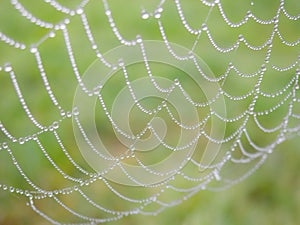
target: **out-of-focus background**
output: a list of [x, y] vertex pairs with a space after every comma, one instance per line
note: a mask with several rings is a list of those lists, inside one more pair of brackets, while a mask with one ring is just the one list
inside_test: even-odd
[[[224, 191], [216, 192], [204, 190], [179, 205], [165, 210], [156, 216], [133, 215], [111, 223], [112, 225], [165, 224], [192, 225], [250, 225], [254, 224], [277, 225], [296, 225], [300, 223], [300, 165], [299, 136], [295, 136], [279, 145], [260, 168], [246, 180]], [[38, 43], [49, 33], [49, 29], [37, 26], [21, 15], [12, 3], [20, 2], [26, 10], [36, 17], [52, 23], [57, 23], [65, 18], [70, 18], [70, 24], [67, 25], [78, 69], [82, 74], [97, 58], [90, 46], [86, 47], [88, 42], [79, 15], [69, 16], [56, 10], [46, 1], [16, 1], [2, 0], [0, 4], [0, 30], [2, 34], [0, 44], [0, 67], [10, 62], [14, 70], [19, 86], [32, 113], [41, 124], [49, 125], [60, 117], [60, 113], [50, 100], [44, 87], [35, 59], [28, 49], [24, 50], [17, 49], [5, 43], [4, 35], [29, 46]], [[239, 28], [230, 28], [224, 21], [217, 7], [212, 10], [207, 18], [210, 9], [198, 0], [190, 1], [174, 1], [181, 3], [185, 18], [193, 29], [200, 29], [202, 23], [207, 20], [207, 25], [215, 41], [221, 46], [225, 47], [233, 44], [241, 33], [251, 45], [261, 45], [269, 37], [274, 25], [262, 25], [252, 21]], [[53, 91], [63, 109], [71, 111], [77, 83], [69, 60], [64, 38], [61, 31], [57, 31], [55, 37], [43, 41], [38, 47], [45, 70]], [[141, 10], [153, 12], [160, 1], [136, 0], [132, 1], [108, 0], [117, 27], [124, 38], [130, 40], [140, 34], [144, 40], [162, 40], [156, 18], [151, 17], [145, 21], [141, 17]], [[28, 176], [45, 188], [51, 189], [64, 186], [68, 184], [47, 161], [38, 146], [29, 142], [22, 144], [8, 142], [17, 160]], [[251, 51], [242, 44], [240, 48], [229, 54], [221, 54], [214, 49], [207, 37], [202, 37], [195, 48], [195, 52], [205, 61], [215, 75], [222, 74], [226, 65], [231, 61], [239, 66], [241, 70], [250, 73], [258, 69], [263, 62], [266, 51]], [[23, 137], [39, 131], [28, 118], [21, 106], [12, 82], [8, 74], [2, 70], [0, 74], [0, 122], [16, 137]], [[0, 189], [0, 225], [15, 225], [32, 224], [37, 225], [50, 224], [26, 205], [26, 199], [20, 195]], [[84, 9], [96, 42], [101, 52], [105, 53], [121, 44], [114, 35], [106, 17], [102, 0], [91, 0]], [[267, 20], [274, 17], [280, 4], [280, 0], [248, 1], [240, 1], [220, 0], [230, 20], [237, 22], [243, 19], [249, 9], [260, 19]], [[174, 2], [166, 0], [161, 18], [168, 40], [188, 48], [192, 47], [196, 36], [191, 34], [185, 29], [179, 16]], [[10, 157], [5, 151], [0, 151], [0, 183], [24, 189], [30, 189], [29, 185], [16, 170]], [[271, 59], [274, 64], [284, 67], [296, 61], [300, 51], [299, 44], [291, 47], [284, 46], [277, 36], [274, 40], [273, 54]], [[70, 168], [53, 137], [43, 133], [40, 137], [43, 144], [59, 166], [72, 175], [79, 175]], [[65, 145], [80, 165], [86, 164], [76, 146], [71, 122], [63, 122], [60, 127], [59, 134]], [[279, 29], [286, 40], [292, 42], [300, 38], [300, 19], [291, 21], [281, 14], [279, 18]], [[266, 74], [268, 82], [264, 85], [265, 90], [275, 91], [285, 86], [288, 80], [295, 75], [295, 70], [282, 73]], [[251, 90], [251, 84], [240, 80], [230, 80], [225, 88], [232, 88], [232, 93], [245, 94], [247, 89]], [[292, 15], [300, 15], [300, 6], [297, 0], [285, 0], [286, 11]], [[105, 196], [106, 191], [96, 198], [104, 201], [107, 207], [118, 208], [118, 201]], [[58, 215], [70, 222], [69, 217], [50, 204], [45, 207], [54, 215]], [[266, 123], [272, 127], [277, 125], [282, 121], [284, 110]], [[63, 5], [74, 9], [81, 1], [58, 1]], [[257, 134], [255, 142], [260, 143], [268, 142], [272, 137]], [[101, 128], [100, 132], [108, 141], [111, 128]], [[80, 205], [85, 203], [65, 198], [71, 204]], [[0, 143], [9, 141], [6, 136], [0, 133]], [[266, 106], [276, 105], [279, 101], [260, 103]], [[108, 92], [106, 98], [108, 102], [113, 102], [113, 95]]]

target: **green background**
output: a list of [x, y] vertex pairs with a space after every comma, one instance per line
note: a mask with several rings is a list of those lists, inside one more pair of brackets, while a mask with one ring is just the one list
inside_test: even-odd
[[[244, 181], [224, 191], [218, 192], [202, 191], [179, 206], [167, 209], [157, 216], [130, 216], [109, 224], [147, 225], [156, 224], [205, 225], [250, 225], [254, 224], [277, 225], [296, 225], [300, 223], [300, 166], [299, 135], [278, 146], [260, 169]], [[0, 41], [0, 65], [11, 62], [16, 72], [18, 81], [25, 98], [33, 113], [42, 124], [49, 124], [59, 117], [59, 113], [50, 101], [39, 77], [39, 73], [33, 57], [28, 51], [16, 50]], [[56, 37], [41, 44], [39, 48], [53, 91], [64, 109], [70, 110], [77, 83], [72, 72], [61, 32], [57, 32]], [[119, 31], [127, 39], [134, 39], [138, 33], [146, 40], [161, 40], [156, 20], [152, 18], [145, 21], [140, 18], [141, 7], [153, 12], [159, 1], [130, 1], [110, 0], [109, 3]], [[9, 77], [2, 71], [0, 75], [0, 120], [16, 137], [23, 136], [36, 131], [20, 106]], [[231, 61], [239, 65], [242, 70], [250, 72], [259, 67], [264, 53], [251, 51], [243, 46], [229, 55], [222, 55], [214, 50], [207, 38], [202, 38], [194, 51], [210, 66], [215, 75], [224, 72], [224, 65]], [[236, 29], [229, 28], [220, 16], [219, 11], [216, 9], [211, 12], [207, 24], [216, 41], [222, 46], [227, 46], [235, 42], [240, 32], [253, 45], [264, 43], [273, 26], [264, 26], [251, 22], [246, 25]], [[22, 41], [29, 46], [42, 38], [49, 30], [37, 27], [20, 15], [7, 0], [0, 2], [0, 31], [16, 40]], [[26, 205], [25, 199], [16, 194], [0, 191], [0, 225], [11, 225], [34, 224], [38, 225], [49, 224]], [[22, 146], [12, 145], [16, 156], [31, 176], [49, 187], [65, 183], [42, 158], [42, 154], [35, 151], [36, 146], [28, 144]], [[102, 53], [106, 52], [119, 45], [108, 24], [101, 1], [92, 0], [85, 9], [96, 41]], [[253, 1], [254, 5], [250, 7], [250, 1], [228, 1], [221, 1], [225, 10], [232, 21], [238, 21], [242, 19], [249, 8], [261, 19], [271, 19], [275, 14], [280, 2], [275, 0]], [[182, 25], [173, 1], [166, 1], [165, 10], [161, 18], [170, 41], [191, 48], [195, 37], [187, 32]], [[83, 73], [96, 58], [90, 47], [83, 47], [87, 42], [79, 17], [75, 15], [68, 27], [79, 70]], [[181, 1], [186, 18], [194, 29], [199, 29], [209, 10], [197, 0]], [[58, 13], [42, 1], [31, 2], [27, 1], [20, 1], [32, 14], [46, 21], [57, 23], [66, 17], [62, 13]], [[8, 156], [2, 151], [0, 155], [0, 182], [26, 188], [26, 182], [17, 174]], [[289, 48], [281, 45], [279, 40], [275, 39], [272, 63], [284, 66], [295, 61], [299, 53], [299, 46]], [[290, 41], [295, 41], [299, 36], [300, 26], [299, 21], [289, 21], [281, 15], [279, 26], [285, 38]], [[287, 76], [276, 75], [277, 80], [270, 76], [264, 87], [268, 90], [279, 90], [293, 73], [286, 72]], [[62, 126], [62, 138], [71, 149], [75, 145], [71, 124], [67, 123]], [[292, 16], [299, 14], [300, 8], [298, 0], [286, 1], [285, 7]], [[244, 84], [234, 80], [225, 87], [241, 94]], [[62, 153], [52, 151], [61, 166], [72, 175], [75, 171], [68, 171], [68, 167], [60, 157]], [[52, 139], [46, 135], [41, 137], [47, 148], [56, 149]], [[267, 122], [271, 124], [282, 120], [282, 113]], [[60, 1], [71, 8], [77, 5], [79, 1], [66, 2]], [[259, 136], [256, 141], [262, 143], [268, 139], [264, 136]], [[83, 160], [78, 152], [72, 155], [82, 163]], [[1, 133], [0, 142], [8, 141]], [[114, 100], [107, 95], [108, 102]], [[273, 105], [269, 101], [262, 105]], [[111, 201], [112, 206], [118, 204]]]

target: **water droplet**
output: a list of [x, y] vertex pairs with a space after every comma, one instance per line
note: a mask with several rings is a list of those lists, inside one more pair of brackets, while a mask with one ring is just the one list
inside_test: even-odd
[[[270, 154], [274, 151], [271, 149], [269, 150], [268, 151], [269, 155]], [[282, 142], [282, 141], [281, 140], [281, 142]]]
[[3, 144], [2, 142], [2, 147], [3, 149], [7, 149], [8, 147], [8, 145], [5, 141]]
[[240, 41], [243, 41], [244, 39], [243, 35], [241, 33], [238, 37], [239, 42]]
[[79, 15], [83, 13], [83, 9], [82, 8], [78, 8], [76, 11], [77, 14]]
[[174, 81], [175, 86], [176, 85], [179, 85], [180, 83], [179, 79], [177, 77]]
[[214, 175], [216, 180], [219, 181], [221, 180], [221, 178], [218, 171], [214, 171]]
[[79, 111], [77, 107], [74, 107], [73, 112], [72, 111], [73, 115], [78, 116], [79, 115]]
[[35, 140], [37, 140], [37, 135], [35, 133], [33, 136], [32, 134], [32, 139]]
[[68, 18], [67, 17], [64, 21], [64, 25], [65, 23], [66, 25], [70, 23], [70, 19]]
[[159, 11], [159, 13], [163, 12], [163, 8], [161, 7], [160, 6], [157, 10], [158, 13]]
[[150, 17], [149, 13], [148, 13], [144, 10], [142, 10], [141, 15], [142, 19], [146, 19], [145, 20], [149, 18]]
[[11, 72], [12, 70], [12, 66], [9, 64], [5, 64], [4, 67], [4, 71], [7, 72]]
[[159, 19], [161, 16], [162, 15], [158, 12], [155, 12], [154, 14], [154, 18]]
[[122, 59], [121, 58], [118, 62], [118, 64], [120, 67], [124, 67], [124, 63]]
[[37, 52], [37, 48], [34, 46], [33, 45], [30, 49], [31, 54], [32, 53], [36, 53]]
[[56, 35], [54, 31], [52, 31], [48, 34], [50, 38], [54, 38]]
[[66, 114], [67, 118], [69, 118], [73, 115], [72, 114], [69, 110]]
[[25, 139], [23, 138], [19, 138], [18, 142], [19, 140], [19, 144], [21, 144], [21, 145], [25, 143]]
[[142, 39], [140, 35], [137, 35], [136, 37], [136, 41], [137, 43], [141, 43], [142, 41]]
[[202, 29], [203, 31], [207, 31], [208, 29], [207, 25], [206, 24], [202, 24]]
[[93, 50], [97, 49], [97, 45], [95, 44], [93, 44], [92, 47], [92, 49], [95, 49]]
[[251, 10], [247, 11], [246, 15], [248, 16], [246, 17], [250, 17], [253, 16], [252, 12], [250, 11]]
[[105, 13], [107, 16], [111, 15], [111, 11], [110, 10], [106, 10]]
[[154, 195], [152, 198], [151, 196], [151, 201], [155, 202], [157, 199], [156, 195], [155, 197]]
[[55, 129], [59, 128], [59, 124], [56, 120], [52, 125], [53, 129]]
[[64, 110], [61, 110], [60, 113], [60, 114], [63, 118], [66, 114]]
[[194, 57], [194, 52], [193, 51], [189, 51], [188, 56], [189, 59], [194, 59], [195, 55]]

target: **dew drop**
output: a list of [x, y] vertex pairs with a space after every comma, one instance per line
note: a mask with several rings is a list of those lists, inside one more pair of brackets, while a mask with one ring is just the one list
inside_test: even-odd
[[65, 23], [66, 25], [70, 23], [70, 19], [68, 18], [67, 17], [64, 21], [64, 25]]
[[[268, 153], [271, 154], [273, 151], [272, 149], [268, 150]], [[280, 139], [279, 139], [280, 140]], [[281, 142], [281, 141], [280, 141]]]
[[64, 24], [60, 24], [59, 26], [59, 30], [60, 29], [62, 30], [66, 28], [66, 25]]
[[163, 8], [161, 7], [160, 6], [157, 10], [158, 13], [159, 11], [159, 13], [163, 12]]
[[155, 12], [154, 14], [154, 18], [159, 19], [161, 16], [162, 15], [158, 12]]
[[78, 116], [79, 115], [79, 111], [77, 107], [74, 107], [73, 112], [72, 110], [73, 115]]
[[194, 59], [195, 55], [194, 57], [194, 52], [193, 51], [189, 51], [188, 56], [189, 59]]
[[63, 118], [66, 114], [64, 110], [61, 110], [60, 113], [60, 114]]
[[72, 115], [72, 113], [68, 111], [66, 114], [67, 118], [70, 118]]
[[33, 136], [32, 134], [32, 139], [35, 140], [37, 140], [37, 135], [35, 133]]
[[12, 68], [10, 64], [5, 64], [4, 67], [4, 71], [7, 72], [11, 72], [12, 70]]
[[141, 15], [142, 19], [147, 20], [145, 19], [149, 19], [150, 16], [149, 13], [147, 13], [144, 9], [141, 13]]
[[142, 41], [142, 39], [140, 35], [137, 35], [136, 37], [136, 41], [137, 43], [141, 43]]
[[239, 41], [243, 41], [244, 39], [243, 35], [240, 34], [238, 37]]
[[59, 124], [56, 120], [52, 125], [53, 129], [55, 129], [59, 128]]
[[79, 15], [83, 13], [83, 9], [82, 8], [78, 8], [76, 11], [77, 14]]
[[54, 33], [56, 32], [52, 31], [49, 33], [49, 37], [52, 38], [54, 38], [56, 34]]
[[19, 138], [18, 142], [20, 143], [18, 144], [22, 144], [21, 145], [25, 143], [25, 139], [23, 138]]
[[125, 65], [123, 60], [121, 58], [118, 62], [118, 64], [120, 67], [124, 67], [124, 65]]
[[176, 78], [174, 81], [175, 86], [176, 85], [179, 85], [180, 83], [179, 79]]
[[8, 145], [5, 141], [3, 144], [2, 142], [2, 147], [3, 149], [7, 149], [8, 147]]
[[33, 45], [30, 49], [31, 54], [32, 53], [36, 53], [37, 52], [37, 48], [34, 46]]

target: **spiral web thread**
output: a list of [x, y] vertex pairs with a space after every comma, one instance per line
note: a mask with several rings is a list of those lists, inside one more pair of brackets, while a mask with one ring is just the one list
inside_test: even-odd
[[[26, 44], [4, 33], [0, 33], [1, 44], [22, 52], [28, 52], [35, 60], [39, 75], [50, 99], [59, 112], [60, 118], [46, 125], [40, 122], [31, 111], [31, 107], [26, 100], [26, 94], [20, 87], [14, 62], [6, 62], [0, 68], [1, 76], [8, 76], [24, 112], [37, 131], [21, 136], [15, 136], [11, 127], [4, 122], [0, 122], [1, 136], [0, 158], [6, 154], [17, 171], [22, 177], [28, 188], [24, 188], [8, 183], [0, 184], [1, 190], [24, 196], [33, 210], [53, 224], [97, 224], [120, 219], [125, 216], [137, 214], [155, 215], [167, 208], [178, 204], [202, 190], [222, 190], [246, 178], [261, 166], [276, 146], [299, 132], [300, 128], [299, 95], [300, 53], [299, 49], [300, 37], [292, 37], [291, 41], [281, 30], [280, 22], [282, 18], [287, 22], [299, 22], [300, 15], [291, 15], [285, 7], [288, 1], [281, 0], [278, 4], [276, 13], [270, 19], [261, 19], [250, 10], [256, 4], [249, 1], [249, 8], [243, 19], [237, 22], [232, 22], [221, 1], [197, 1], [200, 7], [206, 9], [207, 14], [196, 30], [188, 21], [182, 0], [161, 1], [153, 11], [141, 10], [141, 19], [147, 26], [147, 21], [153, 19], [157, 25], [160, 37], [172, 57], [179, 61], [191, 61], [206, 81], [219, 84], [220, 88], [214, 98], [201, 102], [190, 98], [179, 79], [168, 89], [162, 88], [152, 74], [142, 35], [137, 34], [134, 40], [126, 40], [114, 20], [114, 11], [110, 9], [109, 1], [103, 0], [102, 4], [111, 32], [118, 40], [118, 44], [130, 47], [139, 45], [147, 73], [154, 87], [160, 92], [171, 94], [174, 88], [179, 88], [189, 103], [198, 108], [210, 107], [221, 96], [228, 101], [237, 102], [248, 100], [246, 109], [238, 114], [225, 116], [221, 115], [216, 111], [210, 110], [199, 123], [190, 125], [184, 124], [177, 120], [168, 106], [167, 99], [155, 108], [150, 110], [136, 102], [141, 113], [151, 115], [161, 110], [166, 110], [171, 119], [180, 129], [197, 131], [195, 138], [184, 146], [173, 146], [163, 140], [150, 125], [133, 137], [120, 129], [111, 116], [106, 104], [106, 99], [101, 95], [102, 85], [89, 89], [82, 79], [82, 74], [78, 67], [77, 56], [73, 49], [69, 26], [74, 19], [83, 27], [89, 44], [84, 47], [89, 48], [108, 70], [121, 69], [133, 99], [136, 99], [126, 68], [121, 58], [117, 64], [106, 59], [97, 43], [88, 19], [88, 6], [97, 0], [86, 0], [71, 9], [53, 0], [44, 0], [44, 6], [65, 16], [57, 23], [50, 23], [36, 17], [19, 0], [11, 0], [10, 4], [18, 14], [38, 28], [48, 31], [45, 36], [33, 43]], [[61, 96], [57, 96], [51, 83], [51, 75], [46, 71], [47, 56], [43, 56], [40, 50], [50, 39], [54, 39], [58, 36], [62, 36], [70, 64], [78, 85], [87, 96], [97, 97], [108, 121], [119, 135], [135, 140], [140, 138], [149, 130], [158, 138], [164, 148], [174, 152], [188, 148], [204, 138], [208, 141], [222, 146], [222, 155], [209, 165], [203, 165], [194, 156], [188, 156], [176, 170], [165, 172], [155, 171], [145, 165], [135, 154], [134, 147], [117, 157], [109, 156], [98, 153], [99, 159], [111, 162], [103, 171], [95, 172], [80, 165], [72, 156], [74, 149], [65, 147], [61, 134], [62, 124], [73, 120], [87, 144], [96, 153], [98, 147], [93, 145], [80, 121], [80, 112], [75, 106], [71, 109], [64, 108], [59, 101]], [[17, 157], [18, 151], [25, 151], [28, 143], [33, 143], [50, 163], [53, 169], [69, 182], [61, 187], [50, 189], [42, 183], [34, 182], [25, 171]], [[236, 37], [236, 41], [229, 46], [223, 47], [214, 36], [214, 28], [210, 23], [213, 13], [217, 13], [223, 20], [226, 27], [231, 30], [237, 30], [251, 23], [270, 28], [269, 36], [260, 45], [253, 45], [241, 32]], [[173, 49], [168, 36], [168, 28], [164, 24], [164, 18], [170, 6], [175, 7], [182, 26], [188, 34], [194, 36], [188, 55], [180, 55]], [[223, 73], [213, 78], [206, 76], [198, 65], [195, 55], [201, 55], [201, 50], [208, 45], [214, 49], [218, 55], [223, 55], [229, 58]], [[263, 52], [264, 57], [254, 72], [246, 73], [230, 60], [230, 55], [242, 48], [247, 48], [249, 52]], [[148, 191], [141, 198], [128, 194], [106, 178], [106, 174], [116, 169], [120, 170], [136, 185]], [[155, 184], [146, 184], [135, 179], [123, 166], [122, 161], [129, 158], [136, 160], [136, 164], [152, 175], [161, 176], [171, 174], [168, 178]], [[51, 156], [52, 149], [47, 149], [41, 140], [42, 136], [48, 136], [55, 140], [59, 149], [77, 172], [75, 177], [59, 166], [57, 159]], [[213, 138], [205, 129], [205, 125], [214, 117], [227, 124], [240, 124], [221, 139]], [[248, 93], [237, 95], [231, 94], [226, 85], [227, 80], [235, 75], [245, 81], [256, 81]], [[294, 59], [286, 65], [277, 64], [273, 61], [273, 50], [277, 45], [281, 45], [296, 53]], [[288, 82], [282, 83], [280, 88], [270, 93], [263, 86], [267, 76], [273, 72], [289, 78]], [[127, 206], [113, 208], [102, 204], [100, 186]], [[273, 136], [267, 145], [258, 145], [249, 132], [250, 123], [267, 136]], [[41, 203], [51, 201], [55, 207], [61, 208], [70, 215], [70, 222], [51, 214], [51, 210]], [[80, 196], [85, 207], [93, 208], [92, 215], [67, 203], [66, 199]], [[280, 119], [276, 119], [276, 125], [264, 125], [263, 120], [280, 110], [284, 110], [284, 114]], [[234, 169], [247, 165], [244, 172], [235, 176], [225, 172], [233, 165]], [[262, 99], [276, 103], [266, 104], [267, 108], [260, 109], [257, 102]], [[179, 194], [175, 199], [165, 200], [164, 195], [169, 192]], [[196, 172], [191, 175], [183, 169], [187, 164]], [[185, 186], [176, 185], [176, 179], [184, 179]], [[204, 174], [199, 173], [199, 169], [206, 169]], [[1, 115], [2, 121], [6, 115]], [[96, 195], [100, 196], [97, 201]]]

